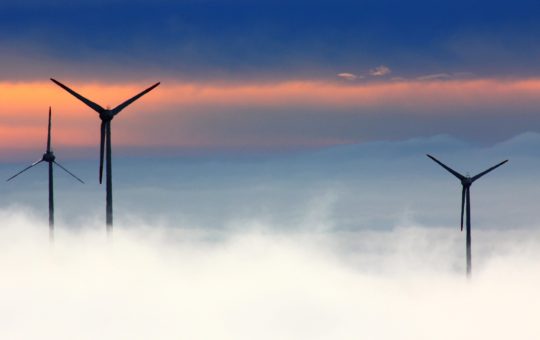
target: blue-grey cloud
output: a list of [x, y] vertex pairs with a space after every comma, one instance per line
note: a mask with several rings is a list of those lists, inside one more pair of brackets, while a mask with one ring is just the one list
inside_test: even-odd
[[[116, 147], [114, 167], [115, 209], [119, 223], [128, 223], [133, 217], [148, 222], [156, 220], [166, 226], [224, 230], [240, 221], [254, 221], [273, 226], [279, 230], [295, 230], [317, 226], [330, 230], [392, 229], [406, 218], [423, 226], [457, 229], [459, 220], [460, 183], [424, 155], [431, 153], [463, 173], [475, 174], [504, 159], [510, 159], [509, 163], [475, 184], [473, 188], [474, 227], [482, 229], [528, 228], [537, 225], [535, 202], [540, 198], [540, 192], [531, 184], [540, 181], [540, 162], [537, 158], [540, 135], [529, 133], [492, 146], [475, 145], [446, 135], [398, 142], [380, 142], [340, 146], [319, 150], [271, 154], [210, 153], [206, 155], [171, 154], [167, 157], [128, 156], [126, 151]], [[104, 188], [97, 183], [97, 160], [76, 160], [68, 158], [63, 163], [87, 181], [84, 186], [61, 172], [57, 173], [57, 212], [59, 220], [69, 223], [102, 219], [104, 211]], [[46, 212], [46, 167], [31, 170], [16, 180], [2, 185], [3, 194], [0, 198], [0, 206], [29, 206], [44, 219]], [[26, 163], [0, 165], [0, 177], [7, 178]], [[65, 150], [59, 149], [56, 154], [62, 159]]]

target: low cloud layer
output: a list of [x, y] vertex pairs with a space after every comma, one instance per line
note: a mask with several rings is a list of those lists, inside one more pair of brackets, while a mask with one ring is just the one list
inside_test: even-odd
[[152, 225], [118, 225], [112, 240], [106, 240], [103, 228], [92, 223], [75, 232], [63, 225], [59, 226], [54, 246], [48, 246], [46, 226], [23, 213], [3, 210], [0, 214], [0, 264], [2, 268], [0, 317], [2, 321], [0, 337], [7, 339], [150, 339], [325, 339], [509, 339], [537, 339], [536, 307], [540, 301], [537, 287], [540, 283], [538, 233], [525, 233], [517, 231], [475, 232], [473, 280], [468, 283], [463, 274], [464, 235], [456, 231], [426, 229], [408, 225], [386, 232], [320, 233], [274, 233], [269, 226], [242, 224], [243, 232], [194, 232], [179, 225], [177, 229], [165, 229]]

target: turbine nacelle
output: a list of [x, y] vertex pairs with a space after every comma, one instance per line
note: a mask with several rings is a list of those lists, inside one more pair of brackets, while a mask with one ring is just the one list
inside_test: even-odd
[[49, 152], [44, 153], [42, 159], [42, 161], [49, 162], [49, 163], [54, 162], [56, 158], [53, 152], [51, 151], [47, 151]]
[[461, 179], [461, 184], [466, 187], [470, 187], [472, 185], [473, 181], [472, 177], [468, 176], [465, 177]]
[[99, 112], [99, 116], [102, 121], [106, 121], [108, 122], [112, 120], [114, 118], [115, 114], [112, 110], [108, 109], [102, 110], [104, 111]]

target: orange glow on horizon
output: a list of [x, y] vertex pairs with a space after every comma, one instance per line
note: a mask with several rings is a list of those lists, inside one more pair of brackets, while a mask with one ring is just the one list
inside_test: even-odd
[[[139, 145], [166, 146], [210, 146], [220, 142], [203, 135], [186, 135], [182, 129], [177, 134], [165, 136], [145, 136], [140, 130], [147, 124], [169, 126], [197, 118], [201, 113], [210, 111], [217, 116], [225, 109], [230, 111], [262, 108], [283, 110], [289, 108], [293, 115], [296, 108], [353, 109], [356, 115], [362, 115], [365, 108], [389, 108], [414, 110], [419, 115], [444, 115], [453, 110], [470, 107], [526, 105], [533, 106], [540, 104], [540, 79], [501, 80], [497, 79], [467, 79], [463, 80], [425, 81], [398, 81], [346, 84], [337, 82], [293, 81], [269, 84], [230, 84], [166, 82], [130, 106], [113, 121], [115, 132], [112, 140], [115, 145], [135, 146]], [[49, 105], [53, 107], [54, 140], [57, 145], [72, 146], [94, 146], [98, 141], [99, 120], [96, 113], [50, 81], [44, 82], [0, 82], [0, 134], [3, 147], [31, 147], [45, 139], [46, 117]], [[88, 84], [58, 79], [76, 91], [104, 107], [114, 107], [152, 84]], [[302, 136], [291, 136], [290, 141], [302, 144]]]

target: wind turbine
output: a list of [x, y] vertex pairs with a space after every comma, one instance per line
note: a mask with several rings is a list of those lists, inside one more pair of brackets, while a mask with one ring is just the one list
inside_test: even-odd
[[49, 114], [48, 127], [47, 142], [46, 151], [43, 155], [41, 159], [33, 163], [29, 166], [25, 168], [8, 179], [6, 180], [9, 181], [26, 171], [35, 166], [43, 162], [47, 162], [49, 170], [48, 172], [49, 178], [49, 234], [51, 242], [54, 238], [54, 196], [53, 173], [53, 164], [55, 164], [77, 180], [82, 183], [84, 183], [83, 181], [64, 167], [57, 162], [54, 154], [51, 147], [51, 107], [49, 107]]
[[437, 163], [461, 181], [462, 187], [461, 214], [461, 231], [463, 231], [464, 210], [466, 210], [466, 248], [467, 278], [471, 276], [472, 259], [471, 256], [471, 222], [470, 199], [470, 187], [473, 182], [509, 161], [505, 160], [490, 168], [472, 177], [463, 175], [452, 169], [438, 160], [434, 157], [428, 154], [427, 156]]
[[138, 99], [158, 86], [160, 82], [153, 85], [130, 99], [127, 100], [113, 109], [106, 109], [84, 97], [63, 84], [52, 78], [50, 80], [68, 92], [98, 113], [101, 120], [100, 145], [100, 158], [99, 179], [100, 185], [102, 182], [104, 156], [106, 152], [106, 225], [108, 233], [112, 232], [113, 220], [112, 193], [112, 174], [111, 151], [111, 122], [113, 118], [125, 108]]

